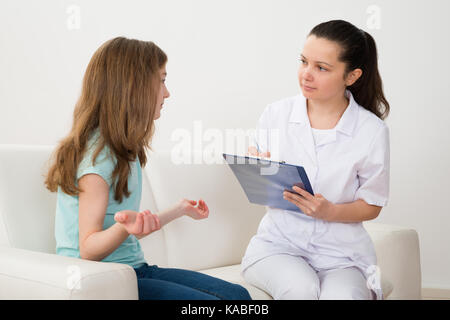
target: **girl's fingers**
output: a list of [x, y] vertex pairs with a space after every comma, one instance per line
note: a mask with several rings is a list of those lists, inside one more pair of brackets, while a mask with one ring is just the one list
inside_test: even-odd
[[153, 214], [151, 214], [152, 223], [152, 227], [151, 232], [158, 230], [158, 225], [157, 216]]
[[203, 215], [204, 208], [203, 205], [203, 201], [201, 199], [198, 201], [197, 212], [202, 215]]
[[152, 222], [151, 215], [145, 211], [144, 210], [144, 215], [143, 220], [144, 220], [142, 233], [145, 234], [149, 234], [151, 232], [152, 228]]
[[203, 200], [203, 207], [206, 215], [208, 216], [209, 214], [209, 209], [205, 202]]
[[137, 234], [141, 234], [143, 230], [144, 218], [143, 219], [144, 214], [141, 212], [139, 212], [136, 218], [136, 220], [134, 226], [134, 233]]
[[160, 224], [158, 216], [155, 214], [151, 214], [149, 210], [145, 210], [143, 213], [143, 225], [142, 234], [147, 235], [155, 231], [160, 229]]
[[203, 208], [199, 208], [199, 213], [202, 217], [206, 218], [204, 217], [208, 217], [209, 213], [209, 210], [205, 207], [201, 207]]
[[154, 214], [150, 214], [152, 221], [152, 227], [151, 232], [156, 231], [160, 229], [160, 223], [158, 215]]
[[156, 230], [159, 230], [161, 228], [160, 223], [160, 221], [158, 215], [155, 214], [153, 215], [156, 223]]
[[201, 203], [201, 206], [202, 210], [209, 211], [208, 205], [207, 207], [205, 200], [204, 202], [204, 200], [200, 200], [199, 203], [199, 207]]
[[127, 215], [125, 213], [119, 212], [117, 213], [116, 213], [114, 217], [115, 221], [122, 223], [124, 223], [127, 219]]

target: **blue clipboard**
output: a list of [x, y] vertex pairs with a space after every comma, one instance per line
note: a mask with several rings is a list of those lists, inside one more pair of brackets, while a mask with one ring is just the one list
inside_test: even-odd
[[283, 191], [295, 193], [292, 188], [295, 185], [314, 195], [309, 179], [303, 167], [265, 159], [227, 154], [223, 153], [223, 157], [233, 172], [251, 203], [258, 204], [281, 209], [295, 211], [303, 213], [298, 207], [283, 198]]

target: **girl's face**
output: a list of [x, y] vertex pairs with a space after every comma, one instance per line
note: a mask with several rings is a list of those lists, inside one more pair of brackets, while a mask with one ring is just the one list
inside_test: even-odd
[[169, 98], [170, 94], [165, 84], [165, 79], [167, 75], [166, 68], [164, 65], [160, 70], [160, 74], [161, 82], [160, 90], [158, 94], [157, 104], [156, 109], [154, 120], [160, 118], [161, 114], [161, 110], [164, 103], [164, 99]]
[[357, 80], [358, 74], [360, 75], [361, 69], [356, 69], [350, 73], [345, 80], [344, 77], [346, 64], [338, 60], [340, 52], [340, 46], [335, 42], [312, 35], [307, 38], [303, 50], [300, 56], [300, 65], [298, 73], [298, 78], [300, 87], [305, 98], [314, 100], [327, 101], [338, 95], [343, 95], [346, 87], [352, 84]]

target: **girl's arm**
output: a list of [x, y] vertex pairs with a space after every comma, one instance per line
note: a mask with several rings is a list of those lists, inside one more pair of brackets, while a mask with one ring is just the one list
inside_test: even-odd
[[[125, 227], [130, 234], [134, 234], [136, 238], [141, 239], [156, 230], [158, 230], [170, 222], [180, 217], [185, 215], [197, 220], [207, 218], [209, 215], [209, 209], [205, 202], [201, 199], [198, 202], [194, 200], [182, 199], [174, 206], [164, 211], [152, 215], [148, 209], [141, 213], [129, 210], [124, 210], [116, 213], [114, 219]], [[156, 220], [155, 224], [151, 224], [150, 228], [145, 229], [145, 220], [139, 220], [139, 215], [155, 216]], [[135, 232], [134, 229], [139, 230], [141, 229], [140, 225], [143, 225], [142, 229], [145, 230], [141, 233]]]
[[[162, 212], [158, 213], [157, 215], [159, 220], [160, 226], [160, 228], [172, 221], [182, 216], [183, 216], [183, 212], [176, 206], [174, 206], [174, 207]], [[139, 214], [138, 212], [129, 211], [127, 210], [126, 212], [128, 217], [127, 219], [136, 219], [133, 217], [131, 216], [135, 216]], [[118, 218], [120, 212], [116, 213], [115, 217], [116, 221], [121, 222], [123, 222], [123, 219]], [[146, 234], [138, 234], [140, 235], [135, 235], [137, 239], [141, 239], [148, 235]], [[124, 213], [125, 211], [121, 211], [121, 213]]]
[[157, 214], [162, 227], [173, 220], [178, 218], [184, 215], [186, 215], [196, 220], [207, 218], [209, 214], [209, 209], [204, 201], [200, 199], [197, 207], [197, 201], [194, 200], [182, 199], [173, 207], [167, 210]]
[[114, 224], [110, 228], [103, 230], [104, 219], [108, 203], [109, 191], [109, 187], [103, 178], [96, 174], [86, 174], [78, 180], [79, 187], [83, 190], [79, 195], [79, 245], [81, 258], [91, 260], [100, 261], [117, 249], [120, 245], [129, 235], [125, 228], [119, 223]]

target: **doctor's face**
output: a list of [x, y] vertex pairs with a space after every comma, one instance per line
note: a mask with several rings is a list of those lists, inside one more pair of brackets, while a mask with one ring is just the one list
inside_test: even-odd
[[299, 84], [303, 94], [307, 98], [314, 100], [328, 100], [338, 95], [343, 94], [347, 85], [344, 78], [346, 64], [338, 60], [339, 55], [341, 48], [337, 43], [329, 40], [311, 35], [307, 39], [300, 57], [300, 65], [298, 73]]

